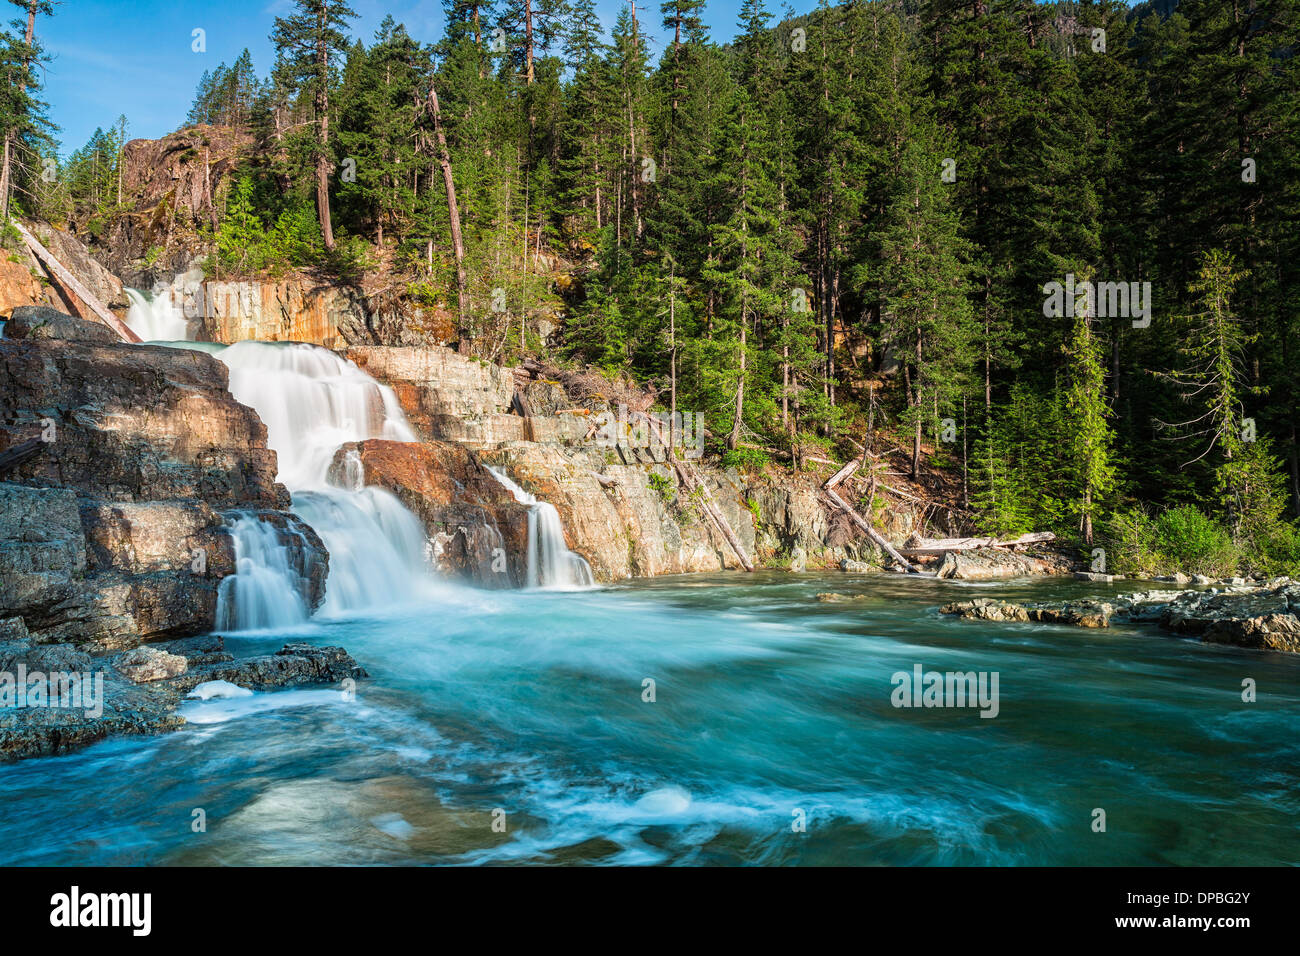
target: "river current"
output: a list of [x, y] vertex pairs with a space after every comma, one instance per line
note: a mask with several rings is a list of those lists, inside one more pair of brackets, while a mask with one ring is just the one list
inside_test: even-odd
[[[318, 617], [293, 630], [229, 636], [236, 654], [272, 651], [291, 638], [346, 647], [371, 674], [355, 690], [318, 687], [186, 703], [187, 727], [165, 736], [111, 739], [69, 756], [25, 761], [0, 768], [0, 864], [559, 864], [1260, 865], [1300, 863], [1300, 657], [1208, 645], [1134, 625], [1098, 630], [963, 621], [937, 614], [940, 603], [983, 595], [1043, 599], [1107, 593], [1106, 585], [1043, 581], [976, 585], [885, 575], [766, 573], [657, 578], [585, 592], [491, 591], [438, 584], [415, 603], [373, 613]], [[971, 707], [896, 707], [894, 675], [922, 670], [997, 673], [998, 713], [990, 719]], [[829, 590], [860, 599], [837, 604], [816, 600]], [[1241, 699], [1247, 677], [1258, 689], [1253, 704]]]

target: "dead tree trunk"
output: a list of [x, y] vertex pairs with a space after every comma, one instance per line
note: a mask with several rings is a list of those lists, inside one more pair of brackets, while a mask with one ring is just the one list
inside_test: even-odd
[[457, 285], [459, 350], [463, 354], [468, 354], [470, 338], [467, 327], [469, 312], [466, 273], [464, 264], [465, 250], [461, 229], [461, 223], [451, 161], [441, 120], [440, 108], [435, 86], [431, 81], [429, 89], [429, 101], [437, 142], [439, 163], [442, 170], [448, 205], [451, 235], [456, 265]]

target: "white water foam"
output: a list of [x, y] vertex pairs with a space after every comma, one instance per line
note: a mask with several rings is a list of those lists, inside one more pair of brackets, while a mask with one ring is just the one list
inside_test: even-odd
[[489, 467], [489, 471], [513, 496], [519, 502], [529, 507], [528, 530], [527, 574], [526, 587], [562, 590], [591, 589], [594, 585], [594, 578], [589, 564], [584, 558], [568, 549], [562, 522], [555, 507], [549, 503], [541, 501], [518, 485], [501, 469]]
[[189, 338], [188, 321], [181, 309], [174, 304], [168, 290], [150, 298], [138, 290], [129, 288], [125, 291], [131, 303], [125, 324], [144, 341], [182, 341]]
[[[268, 429], [268, 444], [278, 453], [279, 479], [291, 490], [294, 511], [318, 533], [330, 556], [323, 613], [336, 614], [406, 602], [429, 584], [425, 532], [418, 519], [387, 490], [365, 486], [361, 458], [350, 451], [342, 466], [342, 488], [333, 483], [330, 470], [341, 445], [376, 438], [405, 442], [417, 441], [391, 389], [377, 382], [352, 363], [323, 348], [299, 343], [277, 344], [246, 341], [213, 353], [230, 369], [230, 391], [237, 400], [255, 409]], [[301, 597], [301, 579], [275, 529], [251, 516], [232, 525], [240, 573], [223, 581], [219, 627], [240, 630], [285, 626], [303, 622], [310, 614]]]

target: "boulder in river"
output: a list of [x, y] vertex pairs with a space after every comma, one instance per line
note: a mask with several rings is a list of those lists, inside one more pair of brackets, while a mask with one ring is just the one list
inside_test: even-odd
[[1300, 652], [1300, 586], [1287, 580], [1283, 583], [1256, 587], [1243, 585], [1224, 590], [1150, 591], [1124, 595], [1105, 601], [1090, 600], [1020, 604], [985, 598], [943, 605], [939, 612], [975, 620], [998, 621], [1030, 621], [1088, 627], [1108, 627], [1112, 619], [1135, 623], [1156, 623], [1173, 633], [1199, 637], [1202, 641], [1258, 649]]

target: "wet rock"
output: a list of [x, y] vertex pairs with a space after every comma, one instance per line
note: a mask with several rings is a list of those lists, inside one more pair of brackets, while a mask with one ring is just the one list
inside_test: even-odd
[[389, 490], [421, 520], [432, 543], [435, 567], [443, 574], [468, 580], [485, 587], [519, 587], [525, 583], [528, 527], [528, 511], [486, 469], [475, 453], [461, 445], [436, 440], [415, 444], [378, 440], [344, 444], [336, 454], [330, 475], [340, 482], [346, 472], [349, 455], [355, 455], [363, 467], [366, 483]]
[[130, 680], [136, 683], [146, 683], [179, 676], [187, 670], [188, 662], [185, 657], [169, 653], [153, 647], [139, 647], [119, 655], [114, 662], [115, 668]]
[[[35, 643], [74, 643], [84, 649], [119, 651], [153, 638], [201, 633], [213, 627], [220, 580], [234, 572], [234, 553], [221, 509], [259, 509], [268, 520], [286, 525], [297, 520], [282, 514], [289, 504], [288, 492], [274, 480], [277, 459], [266, 445], [266, 430], [255, 413], [229, 396], [226, 367], [205, 353], [151, 346], [2, 338], [0, 346], [0, 450], [40, 435], [40, 452], [10, 470], [0, 488], [0, 619], [19, 618]], [[294, 532], [323, 550], [314, 534], [297, 527]], [[323, 592], [323, 570], [312, 586], [317, 596]], [[63, 315], [63, 325], [82, 321]]]
[[879, 569], [865, 562], [852, 560], [845, 558], [840, 563], [840, 567], [842, 571], [853, 573], [868, 573]]
[[1204, 642], [1227, 644], [1243, 647], [1300, 653], [1300, 620], [1293, 613], [1281, 614], [1269, 614], [1251, 618], [1218, 620], [1208, 625], [1202, 635]]
[[1001, 622], [1024, 622], [1029, 620], [1028, 609], [1023, 605], [985, 598], [962, 602], [955, 602], [940, 607], [940, 613], [948, 615], [956, 615], [965, 619]]
[[[20, 646], [20, 642], [0, 645], [0, 665], [24, 663], [30, 671], [61, 672], [91, 675], [89, 686], [102, 690], [102, 696], [88, 695], [65, 702], [70, 706], [0, 707], [0, 760], [62, 754], [115, 735], [160, 733], [181, 728], [185, 721], [175, 713], [186, 694], [207, 683], [210, 696], [221, 696], [220, 681], [246, 689], [265, 690], [316, 683], [337, 684], [347, 678], [359, 679], [369, 676], [343, 648], [290, 643], [274, 654], [231, 661], [219, 636], [207, 635], [132, 650], [114, 657], [91, 658], [68, 646]], [[175, 670], [180, 676], [166, 676]]]
[[867, 595], [858, 595], [846, 594], [835, 592], [824, 592], [816, 594], [816, 598], [819, 602], [828, 603], [845, 603], [869, 599]]
[[1113, 619], [1136, 623], [1156, 623], [1173, 633], [1200, 637], [1203, 642], [1300, 653], [1300, 586], [1288, 582], [1268, 587], [1239, 586], [1229, 591], [1149, 591], [1117, 596], [1112, 602], [1091, 600], [1029, 604], [1017, 604], [985, 598], [945, 605], [939, 611], [968, 619], [998, 621], [1032, 621], [1084, 627], [1108, 627]]
[[312, 683], [337, 683], [345, 679], [361, 679], [370, 675], [341, 646], [322, 647], [301, 643], [289, 643], [274, 654], [230, 662], [200, 665], [169, 684], [182, 693], [187, 693], [202, 683], [220, 680], [246, 688], [262, 690]]

